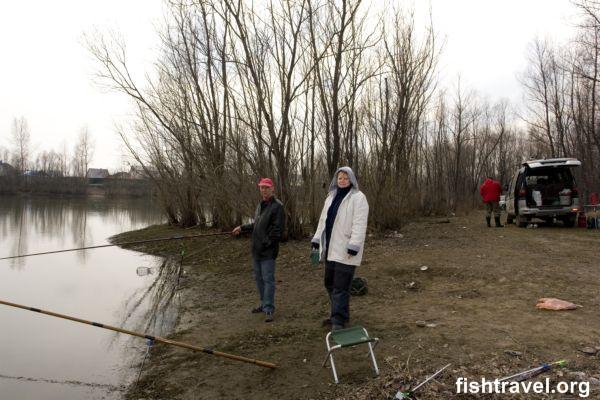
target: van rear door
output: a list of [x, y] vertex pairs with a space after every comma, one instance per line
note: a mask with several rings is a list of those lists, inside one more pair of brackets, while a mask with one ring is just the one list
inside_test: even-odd
[[528, 166], [529, 168], [552, 167], [561, 166], [572, 167], [576, 167], [581, 166], [581, 162], [579, 160], [572, 158], [558, 158], [556, 159], [538, 160], [530, 161], [523, 163], [523, 166]]

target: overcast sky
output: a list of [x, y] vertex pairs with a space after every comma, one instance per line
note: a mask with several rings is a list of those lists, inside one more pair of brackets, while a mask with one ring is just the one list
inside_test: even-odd
[[[83, 33], [98, 30], [116, 29], [125, 37], [128, 48], [128, 57], [138, 70], [150, 69], [156, 54], [157, 41], [156, 28], [162, 22], [164, 8], [161, 0], [112, 0], [94, 1], [60, 0], [50, 1], [33, 0], [29, 1], [4, 1], [0, 3], [0, 50], [2, 54], [0, 65], [0, 147], [11, 148], [11, 126], [14, 118], [23, 116], [29, 121], [34, 152], [53, 149], [59, 152], [64, 144], [71, 150], [80, 130], [86, 125], [95, 139], [95, 156], [91, 166], [108, 168], [113, 172], [122, 166], [124, 151], [114, 124], [127, 119], [131, 111], [130, 101], [122, 95], [104, 92], [93, 83], [94, 63], [83, 44]], [[462, 87], [476, 91], [492, 100], [506, 97], [513, 102], [521, 101], [521, 90], [516, 77], [525, 68], [527, 46], [537, 35], [563, 42], [573, 35], [574, 8], [569, 0], [397, 0], [400, 4], [416, 6], [417, 21], [421, 22], [431, 6], [435, 30], [444, 42], [440, 72], [443, 86], [452, 88], [460, 74]]]

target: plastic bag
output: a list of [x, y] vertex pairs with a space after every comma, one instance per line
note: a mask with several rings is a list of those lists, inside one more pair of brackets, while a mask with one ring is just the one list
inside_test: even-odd
[[573, 310], [582, 307], [582, 306], [564, 300], [553, 298], [541, 298], [536, 305], [537, 309], [556, 310], [556, 311], [563, 310]]
[[533, 190], [532, 192], [532, 196], [537, 206], [542, 206], [542, 197], [541, 192], [537, 190]]
[[368, 285], [367, 280], [366, 278], [358, 277], [354, 277], [351, 283], [350, 293], [354, 296], [360, 296], [364, 295], [368, 293]]

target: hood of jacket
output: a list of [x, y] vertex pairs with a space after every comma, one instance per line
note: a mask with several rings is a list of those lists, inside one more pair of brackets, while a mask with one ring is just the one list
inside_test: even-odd
[[330, 182], [329, 192], [334, 194], [336, 193], [338, 188], [337, 183], [337, 177], [338, 173], [343, 171], [344, 172], [348, 174], [353, 189], [359, 190], [359, 187], [357, 179], [353, 171], [350, 167], [344, 166], [346, 167], [340, 167], [334, 174], [331, 183]]

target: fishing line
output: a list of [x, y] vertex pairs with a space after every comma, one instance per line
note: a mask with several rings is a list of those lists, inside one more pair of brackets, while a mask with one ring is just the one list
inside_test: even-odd
[[99, 245], [76, 248], [52, 251], [33, 253], [5, 257], [1, 257], [0, 260], [4, 260], [20, 258], [33, 256], [53, 254], [67, 252], [91, 249], [103, 248], [107, 247], [118, 246], [123, 246], [140, 244], [163, 241], [178, 240], [190, 239], [194, 238], [215, 236], [230, 235], [232, 232], [218, 232], [220, 233], [200, 234], [196, 235], [180, 236], [175, 236], [167, 238], [161, 238], [117, 243], [111, 244]]
[[21, 381], [36, 382], [40, 382], [54, 384], [62, 384], [76, 386], [81, 386], [102, 389], [106, 390], [110, 392], [124, 392], [126, 388], [108, 384], [92, 383], [77, 381], [68, 380], [64, 381], [52, 379], [44, 378], [38, 378], [18, 376], [12, 376], [8, 375], [0, 374], [0, 378], [16, 380]]

